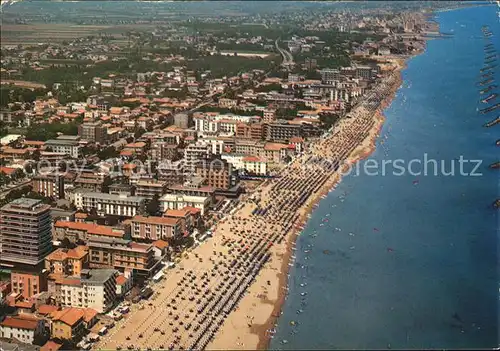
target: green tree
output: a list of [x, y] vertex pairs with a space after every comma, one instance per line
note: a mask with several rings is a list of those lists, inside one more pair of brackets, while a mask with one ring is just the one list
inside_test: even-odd
[[97, 157], [102, 160], [105, 160], [110, 158], [114, 158], [119, 156], [119, 153], [114, 146], [110, 146], [106, 148], [98, 151], [97, 153]]
[[153, 198], [149, 201], [146, 207], [146, 211], [149, 215], [154, 216], [155, 216], [159, 215], [160, 203], [158, 194], [154, 194]]
[[144, 128], [140, 127], [139, 127], [135, 129], [134, 134], [134, 138], [137, 139], [141, 137], [146, 131]]

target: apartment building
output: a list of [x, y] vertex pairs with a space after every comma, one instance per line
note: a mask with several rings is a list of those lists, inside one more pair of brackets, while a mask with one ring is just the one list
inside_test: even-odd
[[267, 141], [287, 141], [293, 137], [300, 137], [303, 135], [302, 130], [302, 126], [295, 124], [291, 124], [287, 122], [277, 122], [264, 125], [264, 136]]
[[290, 83], [294, 83], [299, 81], [300, 80], [300, 76], [297, 74], [293, 74], [289, 73], [288, 76], [288, 82]]
[[294, 152], [295, 149], [292, 144], [292, 150], [289, 144], [277, 143], [269, 142], [264, 145], [264, 157], [272, 162], [277, 163], [282, 163], [286, 158], [290, 154]]
[[87, 308], [91, 308], [100, 313], [104, 313], [112, 307], [116, 297], [116, 281], [117, 271], [113, 269], [92, 269], [94, 270], [83, 269], [79, 277], [69, 277], [56, 274], [49, 275], [48, 291], [56, 297], [56, 301], [64, 306]]
[[89, 265], [96, 268], [103, 267], [113, 267], [121, 271], [127, 270], [131, 270], [143, 276], [149, 276], [155, 264], [153, 246], [150, 244], [137, 243], [130, 240], [120, 239], [102, 238], [92, 238], [88, 241], [89, 251]]
[[160, 198], [160, 203], [161, 211], [164, 212], [170, 209], [176, 210], [181, 209], [185, 207], [193, 207], [200, 210], [202, 215], [206, 213], [209, 207], [211, 202], [209, 197], [203, 196], [185, 195], [173, 193], [174, 194], [167, 194]]
[[186, 171], [184, 161], [183, 159], [176, 161], [163, 161], [158, 164], [157, 169], [158, 179], [165, 182], [169, 186], [176, 184], [180, 184], [184, 183], [185, 179], [185, 175]]
[[223, 108], [227, 108], [230, 109], [235, 107], [238, 105], [238, 101], [236, 99], [220, 98], [218, 102], [219, 107]]
[[105, 185], [109, 182], [110, 178], [109, 175], [105, 174], [101, 172], [91, 172], [85, 171], [79, 173], [75, 179], [74, 184], [76, 188], [85, 189], [96, 192], [100, 192], [105, 190]]
[[176, 218], [149, 216], [148, 217], [142, 216], [134, 216], [131, 221], [131, 235], [133, 239], [159, 240], [163, 240], [168, 238], [177, 237], [181, 232], [181, 223], [180, 219]]
[[182, 113], [178, 113], [174, 115], [174, 125], [178, 127], [183, 129], [187, 129], [189, 126], [190, 119], [188, 114]]
[[43, 337], [44, 333], [44, 324], [43, 320], [21, 314], [16, 316], [7, 316], [4, 320], [0, 322], [0, 338], [11, 339], [15, 339], [23, 343], [32, 344]]
[[264, 159], [259, 157], [253, 156], [246, 156], [242, 158], [242, 168], [246, 170], [248, 172], [252, 174], [261, 175], [267, 175], [267, 161]]
[[[88, 315], [90, 318], [90, 313], [85, 311], [88, 309], [83, 309], [72, 307], [70, 307], [55, 311], [50, 314], [51, 322], [51, 338], [55, 339], [72, 341], [75, 342], [80, 340], [85, 333], [86, 329], [85, 323], [88, 319]], [[92, 308], [87, 310], [95, 311]]]
[[78, 134], [82, 140], [103, 144], [106, 142], [107, 134], [107, 128], [99, 121], [94, 122], [90, 122], [84, 123], [78, 126]]
[[[98, 215], [102, 216], [111, 215], [128, 217], [132, 217], [140, 213], [144, 210], [147, 198], [139, 196], [116, 195], [98, 192], [84, 192], [80, 194], [81, 198], [81, 207], [78, 209], [83, 209], [86, 211], [96, 210]], [[78, 207], [76, 199], [74, 204]]]
[[193, 207], [185, 207], [179, 210], [169, 209], [164, 212], [164, 217], [174, 219], [179, 220], [181, 232], [186, 234], [186, 232], [190, 233], [200, 224], [201, 220], [201, 211]]
[[28, 299], [35, 295], [39, 293], [47, 290], [47, 276], [46, 272], [41, 272], [33, 270], [31, 271], [21, 271], [15, 270], [11, 272], [10, 280], [11, 286], [11, 292], [18, 294], [24, 298], [24, 299]]
[[209, 144], [204, 142], [199, 142], [197, 143], [188, 145], [184, 150], [184, 157], [185, 171], [190, 173], [194, 173], [196, 166], [198, 162], [204, 159], [208, 159], [211, 154], [211, 148]]
[[327, 84], [333, 85], [336, 80], [337, 82], [340, 78], [340, 71], [337, 69], [323, 69], [320, 71], [322, 83]]
[[80, 136], [72, 136], [62, 135], [54, 139], [50, 139], [45, 142], [45, 146], [46, 148], [50, 147], [53, 152], [60, 153], [68, 155], [73, 158], [78, 158], [80, 153], [80, 149], [79, 142]]
[[263, 122], [266, 123], [270, 123], [276, 120], [276, 109], [265, 109], [263, 112]]
[[239, 122], [236, 126], [236, 130], [235, 134], [237, 138], [242, 138], [251, 139], [262, 140], [264, 135], [263, 132], [263, 124], [258, 122], [248, 123]]
[[143, 180], [139, 180], [135, 185], [135, 195], [149, 199], [151, 199], [156, 195], [160, 198], [166, 191], [168, 185], [166, 181], [152, 180], [147, 179]]
[[82, 241], [85, 242], [93, 237], [98, 237], [123, 238], [126, 234], [123, 229], [109, 226], [100, 225], [92, 223], [67, 221], [63, 220], [58, 220], [54, 225], [53, 232], [55, 240], [62, 240], [66, 238], [71, 242], [74, 243]]
[[173, 161], [179, 159], [180, 156], [177, 145], [168, 143], [163, 141], [161, 142], [154, 142], [151, 147], [151, 157], [153, 161], [159, 162], [167, 160]]
[[196, 175], [201, 178], [205, 179], [205, 184], [216, 189], [230, 189], [233, 185], [233, 169], [232, 165], [225, 160], [218, 157], [212, 157], [212, 158], [205, 160], [200, 161], [196, 166]]
[[262, 155], [264, 149], [265, 143], [257, 140], [246, 140], [236, 138], [234, 146], [231, 151], [237, 154], [243, 154], [256, 155], [261, 156], [261, 153]]
[[355, 74], [356, 78], [361, 78], [363, 79], [370, 80], [376, 76], [377, 74], [377, 68], [375, 68], [371, 66], [356, 66], [355, 69]]
[[65, 181], [64, 175], [61, 173], [51, 173], [49, 174], [40, 174], [34, 177], [32, 180], [33, 191], [37, 192], [47, 197], [51, 197], [55, 199], [64, 199], [65, 195], [64, 189]]
[[72, 249], [60, 248], [48, 255], [45, 259], [45, 269], [52, 274], [58, 274], [70, 276], [79, 276], [83, 269], [87, 268], [88, 262], [88, 247], [80, 245]]
[[43, 204], [41, 200], [26, 198], [19, 198], [3, 206], [0, 210], [0, 263], [5, 266], [12, 267], [18, 264], [23, 264], [31, 266], [35, 266], [42, 262], [46, 256], [52, 249], [52, 243], [50, 205]]
[[179, 145], [181, 141], [181, 134], [177, 133], [173, 133], [167, 132], [164, 130], [161, 130], [157, 131], [144, 133], [141, 139], [144, 138], [150, 140], [152, 144], [157, 143], [165, 143], [168, 145]]

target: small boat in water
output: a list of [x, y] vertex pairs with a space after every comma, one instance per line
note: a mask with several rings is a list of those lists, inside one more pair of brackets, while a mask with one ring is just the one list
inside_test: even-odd
[[498, 162], [495, 162], [489, 165], [489, 168], [494, 169], [500, 169], [500, 161], [496, 161]]
[[482, 77], [483, 79], [491, 77], [494, 73], [491, 71], [488, 72], [481, 75], [481, 79]]
[[495, 85], [491, 85], [480, 91], [480, 94], [484, 94], [490, 92], [492, 90], [497, 88], [497, 85], [493, 84]]
[[482, 103], [488, 103], [493, 101], [497, 98], [498, 94], [497, 93], [493, 93], [491, 94], [487, 97], [486, 98], [481, 100]]
[[483, 86], [494, 82], [494, 79], [492, 78], [491, 78], [478, 82], [478, 85]]
[[489, 122], [484, 124], [483, 126], [486, 127], [491, 127], [496, 125], [500, 123], [500, 116], [499, 116], [493, 120]]
[[493, 111], [499, 108], [500, 108], [500, 103], [497, 103], [497, 104], [490, 106], [479, 111], [483, 114], [485, 114]]
[[482, 73], [495, 68], [498, 65], [494, 64], [492, 65], [490, 65], [480, 69], [481, 74]]

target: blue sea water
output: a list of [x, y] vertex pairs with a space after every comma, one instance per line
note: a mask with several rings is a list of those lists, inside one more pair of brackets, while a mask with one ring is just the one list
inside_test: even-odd
[[[404, 82], [392, 104], [385, 112], [387, 118], [375, 151], [370, 158], [377, 161], [402, 159], [407, 163], [412, 159], [445, 160], [448, 172], [452, 161], [456, 162], [455, 176], [432, 175], [433, 165], [429, 166], [429, 175], [373, 176], [364, 174], [347, 176], [320, 204], [297, 241], [295, 265], [290, 269], [289, 292], [270, 349], [313, 349], [490, 348], [498, 346], [498, 266], [497, 245], [499, 225], [498, 212], [490, 206], [499, 194], [499, 172], [487, 168], [489, 164], [499, 159], [499, 148], [493, 144], [500, 136], [499, 127], [485, 129], [482, 124], [498, 115], [499, 109], [486, 116], [478, 113], [475, 108], [481, 108], [479, 89], [476, 85], [484, 59], [482, 25], [488, 24], [495, 34], [492, 41], [500, 51], [500, 24], [493, 6], [463, 9], [438, 13], [436, 19], [445, 33], [454, 33], [452, 38], [429, 41], [426, 52], [410, 60], [403, 74]], [[482, 160], [478, 176], [460, 176], [458, 161], [461, 155], [465, 160]], [[470, 173], [474, 165], [466, 164], [463, 171]], [[416, 164], [412, 171], [419, 172]]]

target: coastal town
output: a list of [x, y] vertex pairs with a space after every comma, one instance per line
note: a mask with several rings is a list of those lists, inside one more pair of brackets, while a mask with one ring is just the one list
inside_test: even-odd
[[[121, 33], [94, 32], [81, 35], [61, 29], [61, 38], [40, 42], [48, 25], [55, 18], [27, 13], [17, 14], [15, 4], [4, 9], [1, 47], [0, 138], [0, 348], [30, 350], [89, 349], [266, 349], [284, 298], [288, 266], [296, 238], [317, 202], [339, 183], [343, 167], [369, 155], [384, 120], [382, 113], [401, 84], [400, 73], [407, 59], [424, 51], [426, 40], [440, 36], [427, 8], [401, 9], [308, 10], [299, 15], [281, 12], [256, 17], [249, 15], [206, 16], [196, 20], [180, 18], [175, 25], [157, 18]], [[92, 28], [110, 23], [94, 23], [83, 13], [78, 26]], [[40, 26], [39, 36], [30, 36]]]

